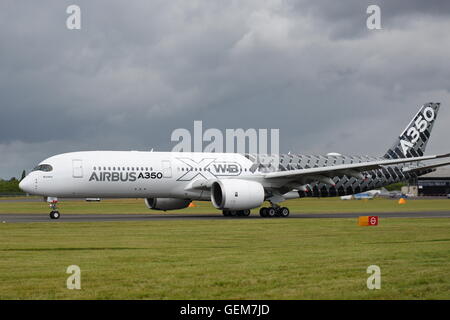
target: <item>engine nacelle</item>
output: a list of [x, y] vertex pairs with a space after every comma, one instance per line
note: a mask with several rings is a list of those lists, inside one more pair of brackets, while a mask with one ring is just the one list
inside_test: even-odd
[[236, 179], [225, 179], [216, 181], [212, 184], [211, 191], [211, 200], [213, 204], [217, 209], [226, 210], [242, 210], [255, 208], [261, 206], [264, 200], [265, 194], [263, 186], [259, 182]]
[[182, 209], [188, 207], [191, 202], [192, 201], [187, 199], [167, 198], [145, 198], [145, 203], [149, 209], [166, 211], [167, 210], [173, 210]]

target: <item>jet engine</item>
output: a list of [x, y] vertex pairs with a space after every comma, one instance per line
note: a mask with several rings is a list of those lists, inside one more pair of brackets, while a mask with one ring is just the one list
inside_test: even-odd
[[145, 198], [145, 203], [149, 209], [166, 211], [167, 210], [173, 210], [180, 209], [188, 207], [191, 202], [192, 201], [188, 199], [166, 198]]
[[255, 208], [261, 206], [265, 198], [265, 194], [263, 186], [259, 182], [236, 179], [225, 179], [216, 181], [212, 184], [211, 191], [211, 200], [213, 204], [217, 209], [226, 210], [243, 210]]

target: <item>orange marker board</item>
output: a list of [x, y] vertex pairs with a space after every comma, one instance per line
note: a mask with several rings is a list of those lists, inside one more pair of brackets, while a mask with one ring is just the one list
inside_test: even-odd
[[374, 226], [378, 225], [378, 220], [379, 220], [378, 216], [360, 216], [358, 219], [358, 225], [361, 226]]

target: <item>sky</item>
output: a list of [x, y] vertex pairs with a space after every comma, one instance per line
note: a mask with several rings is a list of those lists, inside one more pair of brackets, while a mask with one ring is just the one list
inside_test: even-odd
[[[194, 120], [203, 120], [203, 128], [280, 129], [280, 151], [306, 154], [336, 152], [350, 154], [383, 155], [423, 103], [441, 101], [441, 110], [427, 149], [428, 154], [449, 152], [450, 120], [450, 2], [444, 1], [284, 0], [188, 0], [136, 0], [132, 1], [104, 0], [43, 0], [39, 1], [1, 0], [0, 7], [0, 178], [7, 179], [33, 167], [46, 158], [59, 153], [83, 150], [145, 150], [170, 151], [177, 143], [171, 141], [171, 133], [179, 127], [193, 131]], [[68, 5], [77, 4], [81, 10], [81, 30], [69, 30], [66, 25]], [[380, 6], [381, 30], [371, 30], [366, 27], [367, 7], [372, 4]]]

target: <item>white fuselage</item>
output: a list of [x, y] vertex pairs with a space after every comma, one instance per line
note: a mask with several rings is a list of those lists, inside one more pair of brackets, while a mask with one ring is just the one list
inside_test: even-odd
[[209, 180], [243, 178], [250, 180], [260, 180], [261, 176], [258, 171], [253, 172], [249, 171], [253, 163], [243, 155], [235, 153], [192, 153], [121, 151], [87, 151], [61, 154], [54, 156], [42, 161], [40, 165], [47, 165], [51, 168], [45, 171], [39, 170], [32, 171], [21, 183], [21, 188], [31, 194], [54, 197], [96, 197], [147, 198], [158, 197], [167, 198], [171, 197], [204, 200], [210, 200], [210, 191], [200, 190], [189, 187], [197, 180]]

